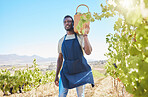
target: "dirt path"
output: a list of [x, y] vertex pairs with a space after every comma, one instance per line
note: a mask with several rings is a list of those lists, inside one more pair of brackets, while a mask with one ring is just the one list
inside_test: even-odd
[[[111, 95], [114, 94], [110, 91], [112, 91], [112, 84], [111, 86], [112, 82], [110, 81], [111, 79], [111, 77], [100, 77], [102, 78], [95, 79], [95, 87], [92, 88], [90, 84], [87, 84], [85, 90], [85, 97], [116, 97]], [[68, 93], [67, 97], [77, 97], [76, 89], [70, 89]], [[44, 96], [46, 97], [58, 97], [58, 92], [54, 92], [49, 95]], [[58, 91], [57, 87], [54, 88]]]

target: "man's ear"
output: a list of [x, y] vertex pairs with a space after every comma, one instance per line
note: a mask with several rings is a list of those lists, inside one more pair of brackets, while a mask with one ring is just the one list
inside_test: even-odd
[[72, 26], [74, 26], [74, 22], [72, 22]]

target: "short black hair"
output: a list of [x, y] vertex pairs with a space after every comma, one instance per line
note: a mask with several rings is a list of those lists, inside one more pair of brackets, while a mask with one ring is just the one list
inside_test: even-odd
[[74, 22], [73, 18], [69, 15], [66, 15], [63, 20], [64, 23], [65, 18], [71, 18], [72, 19], [72, 23], [74, 23]]

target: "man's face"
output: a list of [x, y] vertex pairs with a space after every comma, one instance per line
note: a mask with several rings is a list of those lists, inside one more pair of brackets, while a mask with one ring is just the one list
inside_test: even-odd
[[74, 29], [73, 28], [72, 19], [69, 17], [68, 17], [64, 19], [64, 27], [66, 31], [70, 31]]

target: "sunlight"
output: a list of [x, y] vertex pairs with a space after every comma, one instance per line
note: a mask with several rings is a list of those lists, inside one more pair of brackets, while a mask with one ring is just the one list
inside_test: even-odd
[[124, 9], [125, 7], [126, 9], [131, 7], [132, 3], [132, 0], [124, 0], [120, 1], [120, 3]]
[[[122, 4], [122, 7], [128, 9], [126, 8], [131, 8], [132, 2], [132, 0], [120, 0], [119, 2], [121, 6]], [[114, 6], [115, 8], [117, 5], [114, 0], [106, 0], [106, 3]]]
[[115, 7], [118, 5], [112, 0], [106, 0], [106, 3], [114, 6]]
[[148, 8], [145, 8], [145, 4], [143, 0], [140, 0], [140, 5], [141, 13], [144, 18], [147, 18], [148, 16]]

